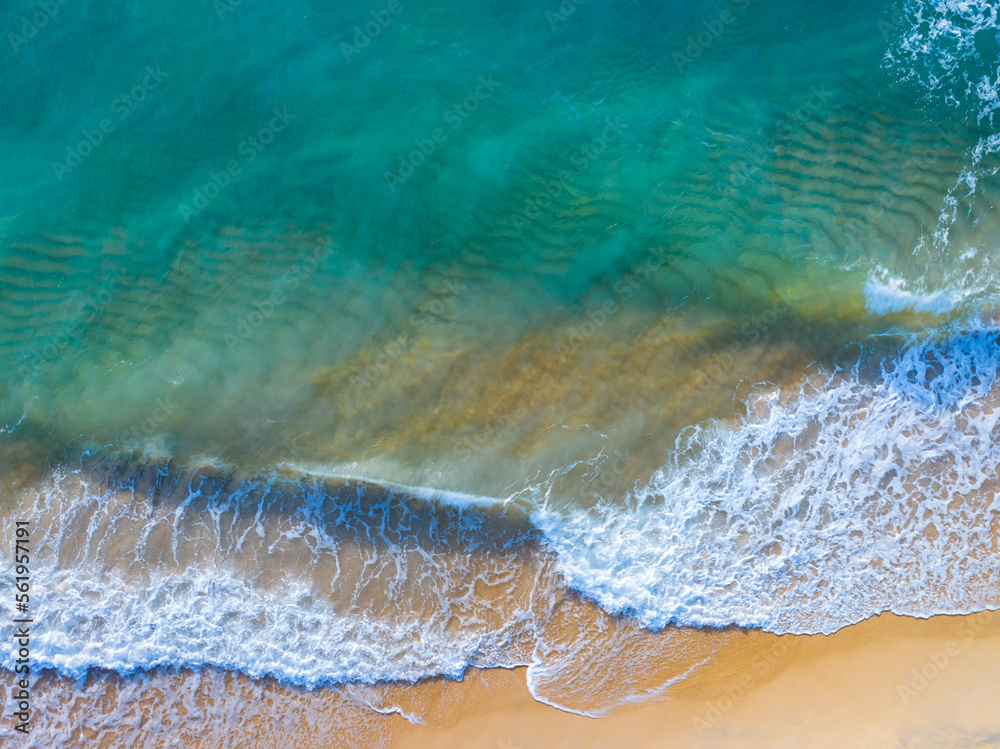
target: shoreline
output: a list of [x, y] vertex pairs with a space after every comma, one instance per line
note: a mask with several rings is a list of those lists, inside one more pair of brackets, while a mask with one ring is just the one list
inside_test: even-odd
[[[168, 746], [215, 747], [233, 740], [258, 747], [359, 745], [389, 749], [508, 749], [614, 747], [669, 749], [676, 747], [1000, 747], [1000, 717], [990, 696], [1000, 693], [1000, 612], [988, 611], [964, 616], [938, 616], [922, 619], [883, 614], [828, 635], [774, 635], [746, 629], [728, 638], [714, 654], [660, 694], [605, 718], [588, 718], [535, 701], [528, 688], [528, 667], [469, 669], [460, 681], [438, 677], [411, 684], [345, 685], [311, 690], [216, 669], [162, 669], [125, 675], [93, 671], [82, 681], [46, 672], [33, 684], [36, 710], [31, 746], [77, 747], [83, 737], [104, 745]], [[13, 674], [2, 671], [0, 693], [6, 699]], [[12, 731], [6, 721], [0, 736]]]
[[936, 616], [925, 619], [882, 614], [829, 635], [771, 635], [749, 630], [742, 640], [726, 646], [706, 664], [669, 689], [662, 700], [646, 702], [626, 712], [603, 719], [584, 718], [537, 703], [508, 679], [481, 677], [494, 687], [495, 702], [485, 714], [470, 716], [442, 729], [405, 726], [391, 745], [392, 749], [494, 749], [498, 747], [623, 747], [661, 749], [672, 747], [923, 747], [1000, 747], [1000, 713], [992, 709], [992, 698], [1000, 689], [1000, 612], [988, 611], [964, 616]]

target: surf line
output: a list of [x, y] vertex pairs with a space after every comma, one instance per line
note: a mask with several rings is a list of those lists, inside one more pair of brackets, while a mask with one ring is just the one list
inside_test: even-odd
[[15, 628], [14, 639], [17, 648], [14, 672], [20, 676], [11, 693], [17, 709], [11, 716], [16, 722], [14, 729], [24, 734], [29, 734], [31, 725], [30, 690], [29, 678], [30, 674], [30, 626], [33, 620], [28, 617], [30, 601], [30, 530], [28, 521], [16, 521], [14, 565], [15, 581], [15, 615], [13, 622]]

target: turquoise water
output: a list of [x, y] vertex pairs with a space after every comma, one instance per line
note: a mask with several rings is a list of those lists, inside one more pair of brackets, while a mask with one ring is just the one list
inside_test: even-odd
[[[182, 486], [206, 466], [249, 483], [247, 507], [271, 501], [254, 481], [277, 468], [306, 478], [290, 493], [309, 508], [260, 526], [261, 538], [368, 533], [354, 527], [369, 510], [331, 489], [350, 509], [336, 522], [308, 502], [322, 477], [365, 479], [443, 505], [516, 506], [526, 513], [516, 544], [472, 518], [499, 570], [519, 563], [510, 542], [554, 577], [616, 615], [632, 615], [652, 630], [669, 624], [758, 626], [776, 631], [829, 631], [884, 609], [924, 615], [997, 606], [983, 543], [971, 530], [994, 500], [984, 479], [997, 465], [989, 406], [995, 396], [996, 184], [997, 11], [976, 3], [622, 2], [283, 2], [184, 0], [171, 4], [69, 1], [51, 6], [10, 2], [0, 16], [0, 422], [9, 476], [41, 475], [18, 465], [36, 464], [61, 510], [6, 489], [5, 511], [49, 518], [51, 553], [84, 527], [51, 519], [98, 506], [125, 525], [94, 542], [128, 550], [134, 523], [170, 524], [73, 482], [99, 465], [161, 468]], [[118, 632], [163, 614], [163, 631], [187, 644], [108, 655], [104, 635], [38, 657], [72, 675], [95, 665], [113, 668], [203, 663], [305, 683], [462, 673], [485, 636], [524, 625], [523, 612], [497, 608], [463, 630], [461, 645], [427, 636], [428, 590], [396, 590], [384, 568], [343, 585], [373, 586], [395, 605], [384, 631], [422, 632], [425, 650], [381, 651], [343, 671], [319, 638], [286, 645], [310, 664], [284, 674], [282, 652], [259, 661], [239, 650], [209, 657], [155, 598], [130, 598]], [[272, 569], [273, 561], [211, 532], [190, 541], [203, 550], [156, 580], [181, 601], [189, 581], [229, 562]], [[264, 574], [229, 579], [205, 621], [223, 631], [235, 600], [271, 600], [273, 579]], [[957, 495], [969, 502], [957, 546], [943, 548], [911, 508], [924, 507], [941, 525]], [[331, 575], [327, 548], [314, 547], [284, 581], [313, 590]], [[118, 596], [134, 594], [133, 567], [157, 569], [140, 544], [121, 570], [106, 557]], [[308, 614], [326, 626], [357, 614], [344, 590], [323, 593], [335, 612]], [[226, 488], [202, 508], [180, 500], [178, 512], [224, 513], [244, 495]], [[877, 548], [886, 565], [876, 574], [828, 560], [863, 558]], [[499, 575], [458, 563], [420, 576]], [[499, 645], [479, 665], [531, 661]], [[241, 639], [268, 636], [250, 611]], [[448, 552], [475, 556], [474, 533]], [[344, 642], [374, 637], [355, 621]], [[429, 584], [446, 601], [471, 594]], [[52, 556], [53, 581], [72, 573]], [[63, 606], [54, 581], [45, 605]]]
[[[379, 441], [399, 444], [401, 432], [425, 431], [434, 411], [412, 424], [449, 378], [480, 391], [490, 356], [542, 332], [586, 323], [606, 301], [617, 309], [601, 334], [614, 341], [672, 316], [691, 328], [708, 319], [723, 346], [750, 320], [792, 295], [796, 318], [834, 297], [851, 318], [870, 273], [883, 270], [910, 284], [940, 283], [961, 268], [948, 257], [914, 258], [912, 249], [932, 230], [964, 159], [987, 128], [881, 66], [889, 43], [878, 26], [894, 19], [878, 4], [832, 8], [786, 3], [757, 7], [742, 1], [703, 6], [584, 4], [568, 15], [526, 5], [402, 6], [368, 44], [353, 29], [386, 18], [379, 7], [288, 4], [278, 8], [196, 2], [168, 9], [67, 3], [31, 40], [10, 43], [4, 79], [4, 300], [5, 422], [42, 425], [58, 442], [82, 436], [98, 444], [134, 449], [136, 428], [162, 451], [245, 462], [279, 444], [299, 443], [302, 458], [325, 463], [376, 459]], [[424, 462], [481, 423], [458, 413], [434, 435], [385, 451], [402, 464]], [[553, 403], [535, 429], [575, 420], [575, 408]], [[657, 269], [646, 280], [632, 277], [652, 255]], [[8, 10], [12, 30], [28, 6]], [[442, 375], [460, 353], [462, 371]], [[989, 216], [970, 232], [993, 226]]]

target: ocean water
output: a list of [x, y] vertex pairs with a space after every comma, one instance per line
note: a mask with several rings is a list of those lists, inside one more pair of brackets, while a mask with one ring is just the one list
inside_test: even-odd
[[[496, 3], [185, 0], [174, 3], [7, 2], [0, 16], [0, 563], [11, 564], [16, 521], [30, 521], [33, 541], [33, 665], [39, 685], [115, 675], [135, 701], [165, 673], [184, 668], [189, 680], [266, 679], [350, 696], [351, 710], [410, 713], [366, 688], [524, 664], [536, 700], [597, 717], [655, 697], [709, 660], [735, 626], [775, 633], [829, 633], [883, 611], [922, 617], [998, 608], [1000, 365], [998, 170], [1000, 166], [1000, 24], [989, 2], [630, 2]], [[100, 706], [36, 726], [35, 746], [73, 746]], [[8, 704], [15, 649], [0, 637], [0, 693]], [[130, 730], [127, 714], [104, 713], [101, 730]], [[170, 744], [150, 727], [128, 739], [149, 746]], [[13, 581], [0, 576], [3, 612], [13, 604]]]

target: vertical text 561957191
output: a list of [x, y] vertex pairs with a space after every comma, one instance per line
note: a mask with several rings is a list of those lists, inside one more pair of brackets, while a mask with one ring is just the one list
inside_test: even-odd
[[30, 626], [33, 620], [29, 617], [30, 607], [30, 558], [29, 554], [30, 532], [28, 521], [16, 521], [14, 558], [15, 588], [15, 614], [14, 618], [15, 668], [16, 680], [13, 690], [13, 702], [16, 709], [12, 716], [16, 722], [15, 730], [27, 735], [31, 730], [30, 690]]

